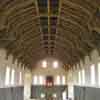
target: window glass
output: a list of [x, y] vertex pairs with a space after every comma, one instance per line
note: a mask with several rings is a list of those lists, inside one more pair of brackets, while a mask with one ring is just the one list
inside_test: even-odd
[[100, 86], [100, 63], [98, 63], [98, 83]]
[[91, 69], [90, 73], [91, 71], [91, 84], [94, 85], [95, 83], [95, 65], [91, 65], [90, 69], [91, 67], [90, 71]]
[[38, 83], [38, 78], [35, 74], [35, 76], [33, 76], [33, 85], [37, 85]]
[[65, 76], [62, 76], [62, 80], [60, 81], [62, 81], [62, 85], [65, 85], [66, 83], [66, 81]]
[[22, 85], [22, 72], [20, 72], [19, 75], [19, 84]]
[[39, 76], [39, 83], [40, 85], [44, 85], [44, 77], [43, 76]]
[[84, 86], [85, 82], [85, 71], [86, 70], [82, 69], [82, 83]]
[[80, 84], [81, 86], [81, 72], [79, 70], [78, 75], [79, 86]]
[[15, 71], [16, 70], [12, 69], [11, 76], [11, 85], [15, 85], [14, 84], [15, 79], [14, 81], [15, 78]]
[[10, 68], [8, 66], [6, 69], [6, 74], [5, 81], [5, 85], [9, 85], [10, 81]]
[[61, 82], [59, 74], [56, 78], [56, 85], [60, 85], [60, 80]]

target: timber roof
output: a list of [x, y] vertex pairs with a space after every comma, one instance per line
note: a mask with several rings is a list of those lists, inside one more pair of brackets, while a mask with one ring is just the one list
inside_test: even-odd
[[99, 50], [100, 52], [100, 0], [0, 0], [0, 44], [1, 48], [5, 48], [7, 51], [7, 55], [13, 54], [14, 58], [14, 59], [18, 59], [18, 61], [25, 65], [29, 68], [33, 68], [34, 64], [35, 63], [39, 60], [43, 58], [48, 56], [58, 58], [66, 65], [66, 64], [72, 66], [76, 64], [87, 55], [90, 55], [91, 51], [95, 49]]

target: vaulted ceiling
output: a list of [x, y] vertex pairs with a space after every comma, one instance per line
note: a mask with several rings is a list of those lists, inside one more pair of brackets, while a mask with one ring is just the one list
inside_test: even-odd
[[64, 65], [68, 65], [72, 66], [76, 64], [87, 55], [90, 55], [91, 51], [95, 49], [97, 49], [100, 53], [100, 1], [98, 0], [1, 0], [0, 3], [0, 46], [1, 48], [5, 48], [7, 51], [7, 55], [13, 54], [14, 58], [14, 59], [18, 59], [18, 61], [25, 65], [29, 68], [34, 68], [34, 64], [39, 60], [43, 58], [48, 56], [53, 57], [60, 59], [63, 63]]

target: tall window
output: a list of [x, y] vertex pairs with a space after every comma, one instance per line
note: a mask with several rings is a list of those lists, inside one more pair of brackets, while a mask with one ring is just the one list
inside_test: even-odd
[[78, 75], [79, 86], [80, 84], [81, 86], [81, 72], [79, 70]]
[[40, 85], [44, 85], [44, 77], [43, 76], [39, 76], [39, 83]]
[[37, 85], [38, 83], [38, 78], [35, 74], [35, 76], [33, 76], [33, 85]]
[[98, 83], [100, 86], [100, 63], [98, 63]]
[[15, 71], [16, 70], [12, 69], [11, 76], [11, 85], [15, 85], [14, 84], [15, 79], [14, 81], [15, 78]]
[[85, 82], [85, 71], [86, 70], [82, 69], [82, 83], [84, 86]]
[[55, 85], [65, 85], [66, 83], [66, 78], [63, 74], [63, 76], [57, 75], [55, 79]]
[[95, 83], [95, 65], [93, 65], [95, 64], [91, 65], [91, 70], [90, 68], [91, 72], [91, 84], [94, 85]]
[[5, 85], [9, 85], [10, 81], [10, 68], [8, 66], [6, 69], [6, 74], [5, 81]]
[[59, 74], [56, 78], [56, 85], [60, 85], [60, 80], [61, 82]]
[[19, 75], [19, 84], [22, 85], [22, 72], [20, 72]]
[[5, 85], [9, 85], [10, 81], [10, 68], [8, 66], [6, 69], [6, 76], [5, 81]]
[[66, 81], [65, 76], [62, 76], [61, 82], [62, 80], [62, 85], [65, 85], [66, 83]]

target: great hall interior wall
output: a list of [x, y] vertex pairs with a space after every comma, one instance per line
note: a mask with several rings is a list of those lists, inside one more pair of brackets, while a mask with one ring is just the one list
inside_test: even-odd
[[50, 100], [65, 100], [69, 99], [74, 100], [99, 100], [100, 96], [100, 1], [98, 0], [0, 0], [0, 100], [27, 100], [34, 99], [43, 100], [41, 99]]

